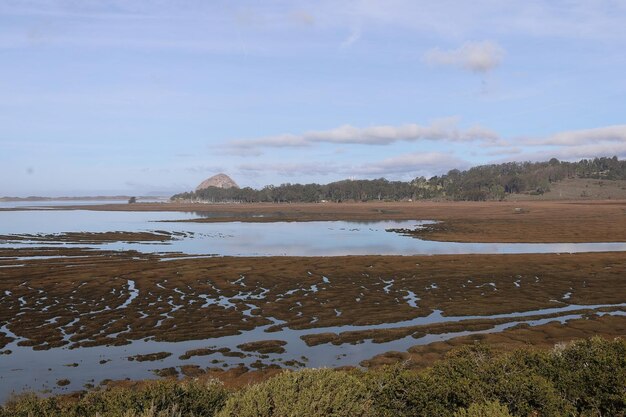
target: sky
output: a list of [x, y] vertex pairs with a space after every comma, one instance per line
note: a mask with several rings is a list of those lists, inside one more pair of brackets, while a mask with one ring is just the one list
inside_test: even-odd
[[397, 181], [442, 174], [451, 169], [504, 161], [573, 160], [603, 156], [626, 157], [626, 0], [430, 0], [261, 1], [145, 0], [0, 0], [0, 196], [125, 195], [169, 194], [191, 190], [205, 178], [223, 171], [240, 185], [258, 188], [268, 184], [319, 182], [324, 183], [347, 178], [385, 178]]

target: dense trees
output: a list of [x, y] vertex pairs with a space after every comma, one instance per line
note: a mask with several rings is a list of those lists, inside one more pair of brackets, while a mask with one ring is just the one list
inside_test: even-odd
[[344, 180], [323, 185], [317, 184], [282, 184], [278, 186], [269, 185], [258, 191], [249, 187], [224, 189], [212, 187], [195, 192], [176, 194], [172, 199], [212, 201], [213, 202], [307, 202], [334, 201], [407, 200], [442, 198], [461, 200], [501, 200], [509, 193], [532, 193], [541, 194], [549, 190], [552, 183], [568, 178], [591, 178], [613, 180], [626, 178], [626, 160], [619, 161], [617, 157], [608, 158], [604, 157], [591, 160], [584, 159], [578, 162], [563, 162], [553, 158], [547, 162], [515, 162], [478, 166], [465, 171], [451, 170], [447, 174], [430, 178], [419, 177], [409, 182], [389, 181], [383, 178], [371, 180]]

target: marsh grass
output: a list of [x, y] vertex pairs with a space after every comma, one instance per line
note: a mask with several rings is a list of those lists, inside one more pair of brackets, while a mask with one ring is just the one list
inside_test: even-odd
[[286, 371], [263, 382], [250, 385], [238, 390], [227, 390], [221, 383], [214, 380], [170, 381], [146, 382], [131, 388], [119, 387], [92, 391], [76, 396], [60, 396], [40, 398], [31, 393], [12, 398], [0, 410], [0, 417], [121, 417], [282, 416], [378, 416], [400, 417], [407, 416], [479, 417], [536, 416], [626, 416], [626, 340], [607, 340], [597, 337], [564, 345], [558, 345], [552, 350], [519, 350], [509, 353], [497, 353], [485, 345], [467, 346], [452, 351], [442, 360], [422, 371], [411, 370], [400, 364], [365, 371], [353, 370], [309, 369], [294, 372]]

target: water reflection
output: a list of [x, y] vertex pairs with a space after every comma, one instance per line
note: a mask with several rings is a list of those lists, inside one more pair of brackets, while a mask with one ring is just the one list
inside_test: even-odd
[[[310, 256], [478, 254], [555, 253], [626, 251], [626, 243], [621, 242], [595, 243], [467, 243], [426, 241], [385, 230], [390, 228], [414, 229], [430, 221], [381, 221], [363, 222], [341, 221], [247, 223], [243, 222], [222, 222], [214, 223], [176, 222], [193, 218], [190, 213], [174, 212], [106, 212], [75, 210], [38, 210], [34, 211], [0, 211], [0, 234], [53, 234], [69, 232], [103, 232], [112, 231], [139, 232], [161, 230], [168, 232], [188, 234], [167, 242], [118, 242], [98, 244], [64, 243], [66, 247], [79, 246], [99, 249], [132, 250], [143, 252], [180, 252], [192, 255], [251, 256]], [[0, 247], [15, 247], [44, 246], [49, 243], [8, 241], [0, 241]], [[227, 213], [213, 214], [218, 217]]]

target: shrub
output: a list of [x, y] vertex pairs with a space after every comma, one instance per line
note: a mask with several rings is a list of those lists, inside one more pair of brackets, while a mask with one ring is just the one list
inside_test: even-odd
[[496, 354], [486, 346], [479, 345], [465, 347], [452, 352], [446, 359], [436, 364], [427, 372], [432, 376], [434, 384], [430, 389], [433, 393], [432, 402], [442, 404], [448, 412], [467, 407], [475, 403], [494, 401], [504, 404], [515, 415], [525, 416], [540, 412], [541, 416], [554, 417], [566, 414], [572, 408], [561, 396], [551, 381], [539, 373], [540, 364], [545, 362], [545, 357], [538, 353], [519, 351], [512, 354]]
[[88, 393], [76, 401], [61, 397], [39, 398], [32, 394], [17, 397], [9, 401], [0, 413], [0, 416], [31, 417], [87, 417], [99, 415], [104, 415], [108, 417], [147, 416], [176, 416], [176, 412], [185, 416], [213, 416], [224, 404], [228, 393], [218, 381], [210, 381], [206, 383], [195, 382], [159, 381], [148, 383], [138, 389], [116, 388], [94, 391]]
[[313, 417], [318, 416], [363, 416], [370, 415], [371, 399], [365, 385], [359, 377], [353, 373], [326, 369], [307, 369], [296, 372], [284, 372], [263, 383], [250, 386], [229, 398], [224, 409], [217, 415], [221, 417], [232, 416], [236, 417], [305, 416]]
[[430, 381], [420, 373], [404, 368], [401, 363], [385, 367], [364, 373], [364, 379], [373, 398], [372, 409], [375, 415], [383, 417], [404, 417], [424, 415], [442, 415], [445, 411], [440, 405], [431, 400]]
[[454, 413], [454, 417], [512, 417], [507, 407], [495, 401], [491, 402], [481, 403], [473, 403], [470, 407], [462, 409]]
[[565, 398], [583, 415], [624, 415], [626, 408], [626, 341], [619, 339], [610, 341], [597, 337], [586, 340], [581, 340], [571, 344], [567, 347], [555, 349], [551, 356], [551, 366], [543, 372], [553, 381], [558, 390], [562, 392]]

